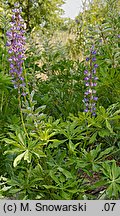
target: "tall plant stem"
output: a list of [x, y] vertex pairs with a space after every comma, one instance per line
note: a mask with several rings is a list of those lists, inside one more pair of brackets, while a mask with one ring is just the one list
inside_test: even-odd
[[25, 125], [23, 117], [22, 109], [21, 104], [21, 100], [19, 90], [18, 91], [18, 99], [19, 103], [20, 113], [22, 123], [24, 131], [28, 139], [29, 139], [29, 138]]
[[[30, 107], [32, 108], [32, 107], [32, 103], [29, 89], [27, 77], [26, 71], [24, 63], [23, 64], [24, 74], [26, 86], [28, 91], [28, 98]], [[36, 130], [37, 130], [36, 123], [37, 123], [35, 119], [33, 119]], [[31, 113], [32, 111], [32, 110], [31, 108]]]

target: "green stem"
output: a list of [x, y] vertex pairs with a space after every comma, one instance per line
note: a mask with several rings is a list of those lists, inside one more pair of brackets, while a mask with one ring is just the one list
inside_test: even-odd
[[4, 91], [2, 91], [1, 102], [1, 104], [0, 109], [2, 113], [3, 107], [4, 95]]
[[[29, 102], [31, 108], [31, 112], [34, 112], [32, 110], [32, 103], [29, 89], [27, 77], [26, 71], [24, 63], [23, 62], [24, 75], [27, 89], [28, 92]], [[37, 123], [35, 119], [33, 119], [36, 130], [37, 130], [36, 123]], [[32, 113], [32, 114], [33, 114], [34, 113]]]
[[28, 83], [26, 72], [25, 66], [23, 62], [23, 67], [25, 80], [26, 85], [28, 93], [29, 98], [30, 108], [32, 106], [30, 97], [30, 93]]
[[20, 93], [18, 91], [18, 99], [19, 103], [20, 113], [22, 123], [24, 131], [28, 139], [29, 139], [29, 138], [25, 125], [24, 121], [23, 116], [21, 105]]

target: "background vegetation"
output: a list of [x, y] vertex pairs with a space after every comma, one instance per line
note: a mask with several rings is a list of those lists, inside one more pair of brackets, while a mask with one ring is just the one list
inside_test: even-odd
[[[89, 2], [83, 2], [83, 9], [75, 20], [61, 18], [62, 10], [60, 6], [65, 2], [62, 0], [32, 0], [18, 1], [23, 10], [22, 15], [26, 24], [26, 58], [24, 62], [23, 68], [26, 84], [27, 95], [24, 98], [14, 87], [10, 73], [10, 66], [8, 60], [9, 56], [8, 52], [6, 32], [9, 31], [13, 7], [16, 1], [13, 0], [9, 1], [1, 0], [0, 5], [0, 197], [11, 199], [36, 199], [65, 200], [69, 199], [73, 200], [84, 199], [120, 199], [120, 12], [120, 4], [118, 0], [93, 0]], [[90, 112], [84, 112], [84, 104], [83, 102], [85, 89], [84, 71], [86, 68], [86, 58], [89, 54], [92, 45], [94, 45], [97, 52], [96, 57], [98, 66], [97, 71], [98, 79], [96, 89], [98, 98], [95, 117], [91, 116]]]

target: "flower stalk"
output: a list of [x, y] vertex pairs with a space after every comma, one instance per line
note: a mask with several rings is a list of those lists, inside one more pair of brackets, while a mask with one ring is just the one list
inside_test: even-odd
[[25, 32], [24, 27], [24, 21], [21, 16], [22, 9], [21, 8], [20, 9], [18, 4], [15, 4], [15, 8], [11, 11], [13, 12], [11, 26], [10, 30], [6, 32], [8, 38], [7, 43], [6, 45], [10, 48], [8, 50], [9, 55], [9, 59], [8, 60], [10, 64], [10, 71], [9, 71], [12, 77], [12, 81], [15, 89], [18, 89], [19, 93], [21, 93], [24, 97], [25, 93], [25, 82], [23, 72], [23, 64], [25, 57], [25, 41], [26, 39], [24, 35]]
[[88, 65], [87, 69], [84, 70], [84, 75], [85, 75], [84, 79], [86, 88], [86, 90], [84, 94], [84, 98], [83, 100], [85, 107], [84, 112], [90, 112], [94, 117], [96, 114], [96, 102], [98, 99], [98, 97], [96, 97], [96, 89], [98, 77], [96, 75], [96, 70], [98, 66], [99, 65], [95, 63], [96, 61], [96, 56], [97, 52], [96, 51], [94, 48], [94, 47], [93, 45], [90, 51], [90, 56], [86, 58], [86, 63], [87, 61]]
[[6, 44], [8, 47], [9, 59], [8, 59], [10, 66], [10, 75], [12, 76], [12, 80], [14, 87], [14, 88], [18, 90], [18, 99], [20, 111], [21, 120], [24, 131], [28, 139], [30, 139], [29, 138], [25, 125], [22, 111], [21, 100], [21, 94], [26, 100], [26, 82], [24, 73], [23, 69], [23, 65], [25, 57], [25, 41], [26, 39], [24, 35], [25, 32], [24, 27], [24, 21], [21, 16], [22, 9], [20, 8], [18, 2], [17, 4], [16, 2], [15, 7], [12, 11], [13, 12], [11, 26], [10, 30], [6, 32], [7, 38], [7, 44]]

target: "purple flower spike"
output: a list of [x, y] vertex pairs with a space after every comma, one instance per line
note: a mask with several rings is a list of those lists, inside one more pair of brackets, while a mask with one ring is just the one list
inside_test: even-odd
[[88, 57], [87, 56], [86, 61], [89, 61], [89, 67], [87, 64], [87, 68], [89, 68], [89, 71], [88, 69], [84, 70], [84, 75], [85, 75], [84, 79], [85, 83], [85, 87], [86, 89], [84, 93], [84, 100], [83, 98], [84, 105], [85, 107], [84, 112], [91, 112], [92, 116], [96, 116], [95, 109], [96, 111], [96, 102], [98, 99], [99, 98], [95, 96], [96, 92], [95, 87], [97, 86], [97, 82], [98, 78], [95, 74], [96, 74], [96, 69], [98, 68], [98, 64], [94, 64], [94, 63], [96, 60], [96, 56], [95, 56], [97, 53], [94, 46], [93, 45], [90, 51], [90, 57]]
[[19, 8], [19, 4], [17, 2], [15, 5], [15, 8], [12, 10], [14, 14], [12, 16], [11, 28], [10, 29], [6, 34], [8, 39], [6, 46], [10, 47], [9, 48], [8, 52], [10, 56], [9, 56], [8, 60], [10, 63], [10, 71], [9, 71], [13, 79], [15, 89], [17, 88], [20, 93], [20, 91], [21, 88], [25, 88], [24, 78], [23, 74], [23, 70], [22, 65], [24, 61], [25, 57], [25, 41], [24, 32], [23, 25], [24, 27], [24, 22], [21, 16], [21, 8]]

